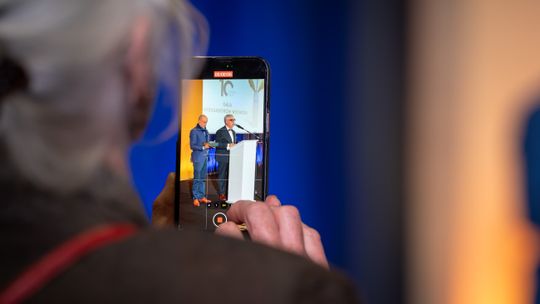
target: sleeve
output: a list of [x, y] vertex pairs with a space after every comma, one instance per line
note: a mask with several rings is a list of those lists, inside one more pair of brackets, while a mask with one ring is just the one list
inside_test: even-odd
[[[53, 280], [34, 297], [32, 302], [43, 303], [193, 303], [206, 304], [219, 303], [296, 304], [302, 303], [317, 304], [333, 303], [346, 304], [358, 303], [355, 290], [349, 280], [337, 273], [327, 271], [303, 258], [258, 244], [210, 234], [181, 233], [173, 229], [143, 229], [136, 235], [124, 241], [107, 246], [87, 256]], [[219, 282], [220, 292], [207, 292], [201, 290], [201, 282]], [[216, 259], [215, 256], [229, 256], [225, 259]]]
[[197, 143], [197, 135], [195, 130], [191, 130], [190, 133], [190, 148], [194, 151], [201, 151], [203, 150], [202, 143], [201, 144]]

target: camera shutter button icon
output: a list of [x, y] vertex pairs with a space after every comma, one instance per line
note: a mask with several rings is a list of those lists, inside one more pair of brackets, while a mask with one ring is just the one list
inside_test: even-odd
[[218, 213], [214, 214], [212, 221], [215, 227], [217, 227], [222, 224], [227, 222], [227, 217], [225, 213], [221, 212], [216, 212]]

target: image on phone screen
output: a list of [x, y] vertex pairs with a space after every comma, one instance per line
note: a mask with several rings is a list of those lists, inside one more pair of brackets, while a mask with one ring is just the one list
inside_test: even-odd
[[177, 147], [177, 172], [175, 209], [177, 222], [182, 228], [211, 231], [227, 221], [226, 212], [231, 205], [240, 200], [259, 201], [264, 200], [267, 190], [269, 133], [268, 126], [268, 66], [263, 59], [252, 57], [197, 57], [192, 60], [204, 61], [201, 73], [194, 78], [181, 80], [181, 93], [179, 127]]

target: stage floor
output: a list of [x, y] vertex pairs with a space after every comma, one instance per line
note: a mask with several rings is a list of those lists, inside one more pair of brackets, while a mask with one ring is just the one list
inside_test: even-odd
[[223, 203], [224, 202], [218, 200], [218, 185], [217, 174], [210, 174], [207, 179], [206, 188], [207, 198], [212, 201], [210, 208], [205, 204], [202, 203], [198, 208], [193, 205], [192, 192], [192, 188], [193, 180], [180, 181], [180, 224], [183, 229], [203, 230], [214, 231], [216, 228], [212, 222], [214, 217], [217, 213], [225, 213], [229, 206], [227, 203], [225, 209]]
[[[183, 229], [205, 230], [212, 231], [216, 228], [212, 222], [215, 214], [220, 213], [226, 213], [226, 211], [230, 205], [227, 205], [225, 209], [218, 197], [218, 178], [217, 173], [212, 173], [208, 175], [206, 186], [206, 197], [213, 202], [209, 208], [206, 204], [202, 204], [198, 207], [193, 206], [192, 189], [193, 179], [180, 181], [180, 224]], [[258, 195], [257, 189], [262, 189], [262, 170], [257, 170], [257, 177], [255, 184], [256, 193], [255, 194], [256, 200], [262, 200], [262, 197]]]

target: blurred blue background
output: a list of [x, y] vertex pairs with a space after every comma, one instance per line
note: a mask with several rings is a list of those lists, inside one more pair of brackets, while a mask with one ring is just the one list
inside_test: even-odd
[[[399, 198], [385, 197], [386, 193], [400, 194], [399, 163], [401, 152], [399, 147], [400, 109], [400, 84], [402, 24], [401, 2], [388, 0], [340, 1], [259, 1], [237, 0], [225, 1], [193, 0], [193, 4], [206, 16], [210, 27], [210, 41], [208, 55], [223, 56], [263, 56], [271, 66], [271, 96], [269, 193], [278, 195], [283, 203], [297, 206], [305, 223], [320, 231], [330, 263], [350, 274], [369, 303], [401, 303], [401, 215]], [[152, 201], [161, 190], [168, 172], [175, 171], [175, 136], [157, 145], [134, 144], [130, 158], [134, 181], [150, 217]], [[161, 130], [173, 114], [164, 100], [172, 88], [161, 87], [153, 120], [148, 131]], [[391, 140], [389, 153], [386, 140]], [[395, 96], [387, 92], [393, 88]], [[390, 119], [390, 124], [380, 125]]]

